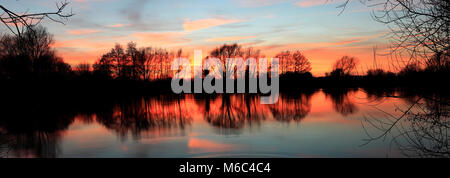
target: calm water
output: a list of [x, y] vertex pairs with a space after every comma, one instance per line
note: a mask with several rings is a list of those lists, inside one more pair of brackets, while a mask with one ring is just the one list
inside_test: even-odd
[[[25, 123], [12, 118], [0, 120], [1, 146], [1, 156], [6, 157], [213, 157], [384, 157], [427, 156], [420, 150], [420, 146], [432, 147], [436, 144], [431, 141], [420, 141], [419, 146], [406, 138], [395, 137], [415, 129], [418, 121], [411, 119], [410, 114], [390, 128], [396, 117], [400, 117], [419, 97], [384, 97], [384, 95], [397, 95], [397, 93], [368, 94], [365, 90], [358, 90], [305, 92], [300, 94], [282, 94], [278, 103], [273, 105], [260, 105], [258, 96], [241, 95], [195, 96], [194, 95], [145, 97], [103, 105], [89, 111], [76, 111], [70, 114], [57, 112], [44, 114], [40, 120], [32, 119], [33, 123]], [[422, 99], [419, 104], [411, 109], [412, 114], [430, 113], [430, 102]], [[448, 143], [448, 127], [441, 128], [441, 135], [437, 134], [444, 142]], [[391, 130], [384, 137], [376, 138], [369, 142], [366, 140], [372, 137], [382, 136], [385, 130]], [[448, 114], [438, 119], [448, 125]], [[420, 135], [411, 133], [421, 140]], [[448, 109], [445, 105], [444, 110], [446, 114]]]

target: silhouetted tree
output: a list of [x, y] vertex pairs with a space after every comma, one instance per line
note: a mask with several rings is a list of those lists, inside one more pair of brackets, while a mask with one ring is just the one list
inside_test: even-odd
[[168, 53], [170, 52], [165, 49], [157, 48], [150, 48], [153, 50], [148, 51], [148, 55], [146, 55], [151, 57], [148, 61], [149, 64], [150, 78], [155, 79], [160, 79], [169, 78], [171, 70], [170, 69], [171, 63], [174, 56], [174, 53]]
[[41, 26], [37, 26], [32, 28], [33, 31], [29, 30], [23, 33], [22, 36], [14, 36], [6, 35], [2, 36], [1, 45], [2, 56], [26, 56], [32, 59], [36, 59], [49, 54], [53, 53], [50, 46], [54, 42], [53, 35], [49, 34], [45, 28]]
[[261, 54], [261, 50], [255, 50], [254, 48], [250, 47], [248, 48], [242, 49], [242, 55], [243, 59], [245, 59], [252, 58], [257, 59], [261, 57], [265, 57], [263, 56], [265, 55]]
[[104, 54], [99, 61], [98, 61], [93, 64], [94, 76], [98, 77], [102, 79], [109, 79], [112, 77], [113, 73], [114, 67], [111, 60], [110, 61], [109, 52], [108, 54]]
[[354, 57], [347, 56], [343, 56], [343, 57], [336, 61], [333, 66], [333, 71], [337, 72], [341, 72], [345, 75], [349, 75], [356, 69], [358, 62], [358, 60]]
[[51, 47], [53, 40], [53, 36], [47, 32], [45, 28], [41, 26], [36, 26], [31, 29], [26, 31], [20, 36], [3, 35], [0, 41], [0, 48], [2, 52], [0, 54], [0, 66], [2, 78], [11, 79], [24, 79], [32, 77], [42, 78], [54, 77], [57, 75], [68, 75], [70, 72], [70, 65], [64, 63], [62, 59], [56, 56], [54, 51]]
[[303, 73], [310, 72], [312, 68], [311, 69], [311, 64], [308, 60], [300, 51], [297, 51], [293, 53], [293, 57], [295, 69], [295, 72], [299, 73]]
[[131, 64], [131, 67], [130, 65], [131, 71], [131, 78], [135, 80], [136, 80], [140, 79], [142, 70], [141, 69], [143, 65], [142, 56], [136, 47], [136, 43], [132, 42], [130, 42], [129, 44], [128, 42], [126, 53], [129, 62], [130, 60]]
[[367, 76], [381, 76], [385, 75], [385, 71], [382, 69], [371, 69], [367, 71]]
[[172, 77], [172, 72], [170, 68], [172, 59], [176, 57], [182, 57], [182, 50], [178, 50], [177, 52], [170, 52], [164, 49], [148, 47], [138, 49], [136, 43], [131, 42], [127, 44], [126, 51], [119, 43], [107, 53], [102, 56], [102, 58], [93, 65], [95, 75], [100, 76], [118, 79], [139, 80], [163, 79]]
[[116, 71], [115, 71], [117, 79], [118, 78], [126, 78], [127, 72], [127, 65], [129, 64], [129, 60], [125, 54], [125, 52], [123, 48], [120, 44], [116, 44], [114, 48], [113, 48], [110, 53], [112, 55], [110, 56], [115, 63], [116, 65]]
[[76, 71], [80, 73], [85, 73], [90, 72], [91, 68], [91, 65], [88, 63], [81, 63], [77, 65], [76, 64], [75, 71]]
[[240, 47], [237, 43], [229, 45], [225, 44], [217, 48], [210, 52], [211, 57], [215, 57], [221, 60], [222, 61], [224, 66], [226, 66], [226, 62], [227, 58], [242, 57], [243, 52], [242, 54], [241, 45]]
[[290, 51], [283, 51], [274, 56], [276, 57], [274, 58], [278, 58], [279, 60], [280, 65], [281, 73], [284, 73], [292, 71], [292, 64], [291, 55]]
[[[237, 65], [233, 68], [228, 68], [228, 66], [231, 66], [235, 64], [227, 63], [232, 61], [227, 61], [228, 58], [241, 58], [244, 60], [251, 58], [258, 60], [259, 58], [264, 56], [261, 52], [260, 50], [256, 50], [250, 47], [251, 48], [244, 48], [236, 43], [230, 45], [226, 44], [225, 44], [211, 51], [209, 56], [204, 59], [207, 59], [213, 57], [217, 58], [222, 61], [222, 65], [224, 66], [224, 70], [223, 72], [225, 77], [225, 73], [229, 72], [230, 73], [234, 73], [234, 76], [238, 77], [236, 71], [232, 71], [237, 69]], [[250, 66], [247, 66], [246, 68], [245, 77], [257, 77], [255, 76], [250, 76], [249, 68]], [[252, 66], [250, 67], [255, 67], [257, 66]], [[255, 75], [257, 74], [252, 74]]]
[[422, 69], [419, 63], [415, 62], [413, 62], [411, 63], [406, 65], [399, 73], [400, 76], [409, 76], [417, 73], [421, 71]]
[[282, 73], [291, 72], [302, 73], [306, 73], [311, 71], [311, 65], [307, 58], [299, 51], [298, 50], [293, 52], [287, 51], [283, 51], [274, 56], [276, 57], [274, 58], [278, 58], [280, 62], [280, 66]]
[[371, 69], [367, 71], [367, 76], [371, 77], [380, 78], [391, 78], [391, 79], [395, 77], [395, 73], [383, 70], [384, 69]]
[[426, 62], [426, 69], [427, 71], [436, 72], [449, 72], [450, 70], [450, 50], [449, 50], [442, 53], [437, 53], [429, 59]]
[[73, 68], [73, 70], [77, 77], [84, 79], [88, 79], [92, 77], [91, 64], [87, 63], [81, 63], [77, 65]]
[[154, 50], [150, 47], [146, 47], [148, 48], [141, 49], [141, 53], [143, 58], [142, 61], [144, 66], [143, 67], [143, 76], [144, 80], [149, 80], [151, 75], [151, 71], [152, 69], [151, 64], [155, 57], [155, 55], [152, 51]]

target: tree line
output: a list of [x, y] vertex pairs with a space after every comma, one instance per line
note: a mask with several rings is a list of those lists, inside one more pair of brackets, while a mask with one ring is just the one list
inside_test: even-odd
[[[144, 47], [138, 48], [136, 42], [130, 42], [124, 47], [117, 43], [112, 49], [101, 56], [93, 65], [84, 63], [72, 66], [64, 62], [62, 58], [57, 56], [51, 45], [54, 41], [53, 37], [43, 26], [35, 26], [30, 30], [26, 31], [19, 36], [15, 35], [2, 35], [0, 39], [0, 79], [7, 80], [63, 79], [72, 78], [93, 79], [138, 80], [146, 81], [155, 80], [170, 79], [176, 71], [171, 70], [171, 63], [173, 59], [181, 57], [188, 58], [188, 56], [180, 49], [176, 51], [170, 51], [166, 49], [153, 47]], [[450, 67], [448, 50], [444, 53], [437, 53], [433, 57], [426, 59], [424, 63], [411, 62], [404, 66], [397, 74], [378, 68], [368, 70], [366, 76], [375, 76], [392, 77], [397, 75], [406, 76], [421, 72], [436, 73], [448, 73]], [[308, 74], [308, 76], [312, 76], [310, 72], [312, 69], [310, 61], [300, 50], [294, 51], [283, 51], [278, 53], [274, 57], [279, 59], [279, 67], [280, 75], [301, 74]], [[212, 50], [206, 58], [215, 57], [222, 61], [225, 67], [227, 58], [241, 58], [245, 59], [252, 58], [258, 59], [266, 56], [261, 51], [251, 47], [245, 48], [238, 44], [224, 44]], [[357, 58], [350, 56], [343, 56], [334, 63], [330, 72], [326, 73], [326, 77], [343, 77], [355, 75], [355, 71], [360, 62]]]
[[[176, 52], [171, 52], [166, 49], [150, 47], [138, 48], [135, 42], [128, 42], [127, 46], [125, 50], [121, 44], [117, 44], [108, 52], [102, 55], [102, 56], [98, 61], [93, 64], [93, 72], [95, 75], [110, 79], [120, 79], [143, 80], [153, 80], [170, 78], [173, 72], [170, 67], [173, 59], [181, 57], [183, 53], [181, 49]], [[82, 71], [88, 72], [89, 68], [83, 67]]]
[[59, 78], [66, 78], [71, 72], [71, 66], [63, 61], [63, 59], [55, 54], [55, 50], [50, 46], [54, 42], [52, 34], [51, 36], [44, 27], [38, 26], [31, 29], [33, 30], [27, 30], [19, 36], [15, 35], [4, 35], [0, 37], [0, 79], [23, 80], [30, 80], [44, 78], [50, 79]]
[[[167, 79], [172, 77], [175, 71], [170, 69], [172, 60], [179, 57], [183, 57], [187, 58], [188, 56], [183, 53], [182, 48], [175, 52], [160, 48], [148, 47], [138, 48], [135, 42], [129, 42], [125, 50], [122, 45], [117, 44], [108, 52], [102, 55], [102, 56], [98, 61], [93, 64], [93, 73], [104, 78], [117, 79], [147, 80], [162, 79]], [[226, 68], [227, 64], [226, 63], [228, 58], [241, 58], [245, 60], [251, 58], [257, 59], [265, 57], [260, 51], [251, 47], [245, 48], [240, 45], [235, 43], [236, 44], [224, 44], [212, 50], [203, 60], [213, 57], [219, 59]], [[292, 52], [288, 51], [284, 51], [275, 56], [280, 59], [280, 66], [282, 73], [292, 72], [301, 73], [309, 73], [311, 70], [311, 64], [307, 58], [299, 51]], [[80, 68], [87, 70], [84, 63]], [[224, 69], [228, 71], [233, 69]]]
[[[114, 79], [150, 80], [170, 78], [173, 72], [170, 68], [171, 59], [182, 56], [182, 51], [170, 52], [165, 49], [148, 47], [138, 49], [135, 43], [131, 42], [125, 48], [118, 44], [110, 51], [102, 56], [94, 65], [82, 64], [72, 67], [63, 61], [60, 57], [56, 56], [50, 45], [53, 41], [53, 37], [43, 27], [37, 26], [44, 18], [59, 23], [63, 23], [75, 13], [65, 11], [70, 2], [64, 1], [56, 4], [56, 10], [47, 12], [32, 12], [18, 13], [0, 4], [0, 9], [3, 13], [0, 17], [0, 21], [10, 30], [13, 35], [2, 35], [0, 41], [0, 79], [41, 79], [66, 78], [71, 75], [83, 78], [92, 78], [96, 77]], [[407, 53], [411, 57], [400, 67], [398, 74], [376, 67], [367, 71], [367, 76], [412, 76], [418, 73], [437, 73], [444, 74], [448, 73], [450, 53], [449, 40], [449, 30], [450, 3], [446, 0], [421, 0], [415, 1], [391, 0], [384, 0], [373, 4], [369, 1], [364, 3], [370, 7], [381, 8], [373, 11], [373, 16], [376, 21], [388, 25], [393, 30], [391, 34], [392, 51], [391, 56], [400, 53]], [[280, 69], [281, 75], [298, 74], [310, 74], [311, 68], [311, 62], [299, 51], [283, 51], [274, 56], [280, 59]], [[225, 58], [240, 57], [246, 59], [250, 57], [256, 58], [265, 56], [260, 51], [250, 48], [244, 48], [237, 44], [225, 45], [212, 50], [209, 57], [217, 57], [225, 63]], [[344, 56], [336, 61], [330, 72], [326, 73], [326, 77], [344, 77], [353, 75], [358, 64], [358, 59], [350, 56]], [[350, 0], [346, 0], [339, 6], [344, 11]]]

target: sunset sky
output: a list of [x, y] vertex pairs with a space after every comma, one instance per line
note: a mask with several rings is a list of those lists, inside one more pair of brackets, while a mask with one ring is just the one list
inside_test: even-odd
[[[330, 70], [335, 60], [345, 55], [350, 55], [359, 58], [361, 62], [358, 70], [363, 71], [373, 66], [373, 47], [377, 45], [380, 52], [389, 42], [386, 37], [389, 31], [388, 27], [375, 21], [371, 17], [371, 9], [364, 6], [357, 1], [350, 3], [348, 8], [343, 14], [339, 15], [340, 9], [336, 8], [343, 0], [335, 0], [326, 4], [326, 0], [186, 0], [134, 0], [130, 1], [118, 0], [72, 0], [67, 10], [72, 9], [76, 15], [68, 20], [64, 25], [47, 20], [42, 23], [54, 36], [56, 41], [54, 46], [65, 61], [71, 64], [76, 64], [84, 62], [92, 63], [117, 43], [124, 45], [128, 42], [133, 41], [140, 47], [154, 46], [176, 50], [182, 48], [184, 52], [192, 55], [195, 49], [202, 49], [205, 55], [212, 49], [220, 44], [237, 42], [245, 47], [252, 47], [262, 50], [267, 57], [272, 57], [278, 52], [285, 50], [301, 50], [310, 61], [312, 65], [312, 74], [321, 75]], [[39, 12], [55, 10], [55, 0], [41, 0], [29, 1], [22, 0], [1, 2], [6, 7], [16, 12]], [[378, 65], [382, 65], [387, 69], [388, 62], [383, 56], [377, 57]], [[0, 29], [2, 33], [9, 33], [3, 25]]]

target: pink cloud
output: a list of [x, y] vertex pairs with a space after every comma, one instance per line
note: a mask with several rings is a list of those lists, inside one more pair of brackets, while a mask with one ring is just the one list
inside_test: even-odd
[[327, 0], [301, 0], [303, 1], [296, 2], [295, 5], [298, 6], [305, 8], [309, 7], [318, 6], [326, 4], [342, 3], [346, 0], [331, 0], [333, 1]]
[[290, 0], [235, 0], [237, 4], [243, 7], [259, 7], [268, 6], [288, 1]]
[[328, 1], [324, 0], [304, 0], [300, 1], [296, 3], [295, 4], [295, 5], [305, 8], [305, 7], [309, 7], [321, 5], [325, 4]]
[[210, 28], [217, 26], [234, 23], [243, 22], [243, 20], [229, 19], [211, 18], [207, 18], [209, 19], [203, 19], [191, 21], [192, 20], [188, 19], [184, 22], [183, 26], [186, 32], [187, 31], [188, 32], [195, 31], [203, 29]]

